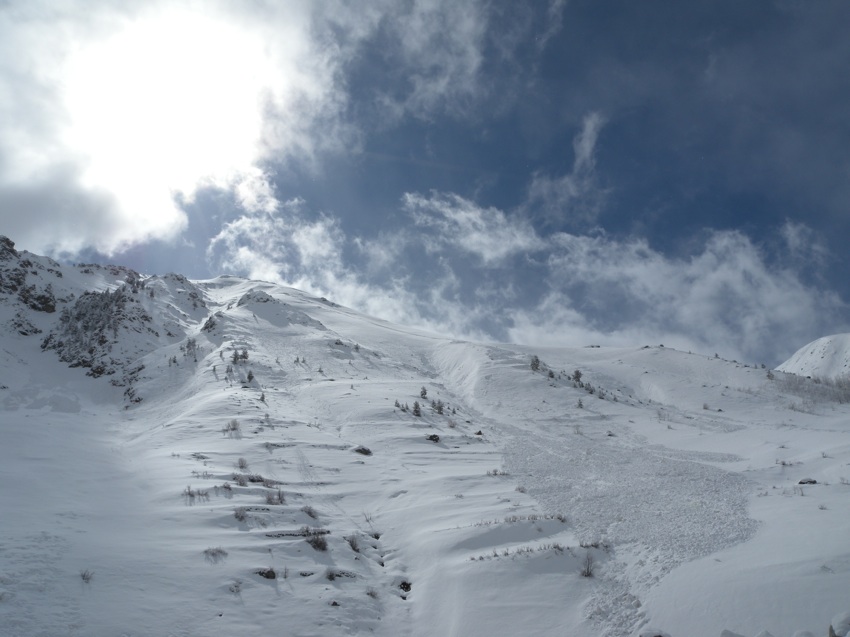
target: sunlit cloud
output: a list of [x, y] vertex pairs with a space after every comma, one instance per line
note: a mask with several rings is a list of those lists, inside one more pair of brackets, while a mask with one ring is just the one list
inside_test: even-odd
[[49, 4], [34, 3], [25, 10], [0, 10], [0, 38], [13, 35], [11, 42], [27, 44], [22, 57], [6, 49], [0, 82], [16, 83], [16, 95], [0, 99], [0, 137], [3, 153], [0, 198], [48, 219], [60, 219], [71, 211], [49, 209], [28, 193], [57, 188], [85, 202], [79, 213], [93, 221], [70, 232], [60, 224], [47, 224], [26, 238], [29, 246], [70, 252], [88, 244], [108, 254], [142, 240], [173, 238], [187, 226], [182, 206], [191, 202], [200, 188], [232, 189], [247, 210], [270, 210], [276, 202], [264, 165], [272, 160], [312, 162], [319, 151], [346, 144], [346, 126], [335, 121], [346, 100], [336, 77], [341, 60], [312, 36], [313, 3], [289, 2], [284, 15], [261, 8], [253, 12], [234, 14], [226, 3], [151, 3], [129, 11], [98, 2], [58, 19]]
[[511, 218], [502, 211], [495, 208], [483, 208], [470, 201], [452, 193], [434, 193], [429, 197], [407, 192], [403, 199], [403, 207], [412, 217], [415, 224], [431, 231], [433, 233], [423, 238], [431, 251], [438, 251], [447, 246], [476, 256], [486, 265], [493, 265], [514, 254], [530, 252], [541, 249], [545, 246], [528, 221], [522, 218]]

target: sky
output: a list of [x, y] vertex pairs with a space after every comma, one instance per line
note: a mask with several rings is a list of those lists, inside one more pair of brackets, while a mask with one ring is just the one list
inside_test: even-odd
[[121, 1], [0, 1], [0, 230], [21, 248], [69, 262], [118, 263], [152, 275], [175, 271], [197, 280], [228, 273], [287, 284], [388, 320], [462, 338], [546, 346], [662, 345], [759, 364], [776, 365], [817, 336], [850, 331], [850, 115], [850, 4], [841, 0], [797, 1], [459, 0]]

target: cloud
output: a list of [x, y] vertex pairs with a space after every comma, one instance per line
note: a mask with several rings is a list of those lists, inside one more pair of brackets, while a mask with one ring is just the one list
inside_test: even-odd
[[540, 239], [528, 221], [522, 218], [512, 218], [496, 208], [483, 208], [455, 194], [435, 193], [428, 197], [413, 193], [406, 193], [403, 198], [403, 207], [412, 217], [416, 226], [432, 231], [424, 240], [431, 251], [440, 251], [448, 246], [476, 256], [486, 265], [495, 265], [516, 254], [538, 251], [546, 244]]
[[816, 267], [824, 267], [830, 259], [829, 251], [813, 230], [807, 224], [786, 220], [780, 229], [780, 233], [790, 258], [803, 265], [808, 265]]
[[393, 55], [394, 63], [386, 70], [394, 81], [378, 90], [376, 101], [382, 104], [384, 113], [399, 118], [406, 114], [428, 119], [437, 111], [457, 115], [468, 114], [471, 107], [485, 90], [480, 77], [490, 13], [486, 4], [477, 0], [459, 3], [448, 0], [414, 0], [408, 3], [393, 3], [384, 17], [381, 45], [385, 55]]
[[555, 235], [548, 267], [547, 292], [532, 309], [522, 308], [513, 312], [512, 340], [540, 343], [634, 345], [640, 343], [661, 343], [704, 352], [720, 351], [727, 356], [778, 363], [796, 348], [817, 336], [847, 308], [836, 295], [806, 285], [798, 272], [776, 263], [769, 263], [765, 255], [743, 233], [723, 231], [710, 233], [700, 251], [687, 258], [672, 258], [655, 251], [642, 239], [620, 241], [603, 236]]
[[[5, 230], [33, 250], [69, 254], [88, 246], [108, 255], [153, 239], [172, 240], [188, 227], [184, 209], [202, 188], [215, 188], [235, 193], [234, 201], [250, 213], [275, 206], [274, 174], [293, 164], [318, 172], [324, 153], [358, 152], [364, 135], [352, 110], [349, 74], [360, 64], [364, 49], [393, 57], [385, 69], [394, 79], [369, 105], [370, 111], [395, 112], [394, 121], [408, 114], [427, 119], [436, 113], [465, 113], [487, 90], [480, 78], [491, 8], [486, 3], [419, 0], [405, 3], [377, 0], [367, 3], [291, 1], [284, 3], [232, 3], [224, 1], [158, 0], [137, 5], [107, 0], [72, 0], [61, 5], [42, 0], [0, 3], [0, 210], [14, 210], [15, 222]], [[44, 200], [46, 191], [57, 201], [74, 201], [74, 212]], [[85, 218], [85, 226], [72, 219], [72, 214]]]
[[[310, 218], [305, 201], [294, 199], [280, 204], [275, 211], [244, 215], [226, 224], [209, 245], [206, 256], [216, 269], [235, 273], [254, 279], [270, 281], [293, 287], [392, 322], [475, 340], [483, 340], [487, 335], [478, 325], [488, 310], [484, 307], [458, 302], [458, 281], [450, 267], [437, 265], [431, 268], [432, 275], [427, 280], [402, 274], [401, 264], [390, 257], [377, 264], [375, 271], [380, 275], [368, 281], [346, 256], [349, 246], [367, 254], [375, 248], [374, 242], [346, 236], [336, 218], [326, 215]], [[409, 245], [406, 236], [387, 235], [386, 240], [397, 247], [397, 254]], [[391, 268], [391, 262], [400, 267]]]
[[550, 0], [546, 15], [546, 25], [543, 33], [537, 37], [536, 44], [538, 52], [542, 52], [546, 45], [562, 28], [563, 12], [568, 0]]
[[[211, 187], [236, 192], [236, 201], [251, 211], [275, 206], [267, 166], [295, 161], [310, 166], [320, 153], [357, 146], [357, 133], [343, 118], [347, 95], [339, 74], [350, 53], [342, 43], [332, 46], [316, 23], [326, 24], [315, 3], [294, 0], [283, 6], [253, 3], [248, 10], [226, 2], [197, 3], [186, 1], [129, 4], [114, 2], [69, 2], [59, 6], [49, 2], [5, 3], [0, 12], [0, 209], [14, 211], [16, 240], [38, 251], [73, 252], [87, 246], [109, 254], [143, 241], [174, 238], [187, 227], [182, 206], [191, 202], [199, 189]], [[362, 17], [348, 24], [355, 40], [365, 28]], [[48, 191], [54, 200], [75, 202], [73, 209], [44, 200]], [[43, 223], [26, 223], [36, 217]]]
[[539, 173], [535, 174], [528, 190], [528, 206], [532, 208], [536, 206], [542, 207], [544, 218], [561, 223], [565, 222], [581, 227], [594, 223], [602, 207], [605, 193], [599, 186], [595, 170], [595, 150], [599, 135], [605, 123], [604, 117], [599, 112], [589, 112], [583, 119], [581, 129], [573, 139], [573, 152], [574, 158], [572, 171], [560, 177], [552, 177]]
[[[799, 347], [837, 324], [847, 307], [836, 295], [809, 284], [792, 260], [771, 258], [745, 234], [732, 231], [709, 231], [687, 256], [666, 256], [641, 238], [616, 239], [601, 233], [585, 235], [560, 232], [542, 238], [518, 215], [480, 206], [453, 193], [432, 193], [429, 197], [407, 193], [401, 205], [414, 218], [417, 230], [383, 231], [377, 238], [349, 237], [336, 217], [312, 214], [303, 200], [284, 201], [276, 211], [244, 216], [227, 224], [213, 242], [208, 253], [212, 263], [250, 277], [277, 281], [335, 301], [374, 316], [462, 338], [515, 342], [543, 346], [581, 346], [592, 344], [627, 346], [658, 344], [752, 362], [777, 364]], [[805, 229], [787, 225], [776, 230], [776, 236], [806, 237]], [[427, 249], [410, 258], [424, 241]]]

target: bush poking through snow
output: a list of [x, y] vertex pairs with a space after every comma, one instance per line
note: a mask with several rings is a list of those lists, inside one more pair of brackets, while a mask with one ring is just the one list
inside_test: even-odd
[[244, 457], [240, 457], [237, 462], [237, 467], [242, 471], [246, 471], [248, 468], [248, 462]]
[[237, 507], [234, 511], [234, 516], [237, 521], [242, 522], [247, 521], [248, 515], [246, 507]]
[[266, 504], [271, 505], [280, 505], [285, 504], [285, 497], [281, 489], [277, 489], [277, 490], [266, 493]]
[[328, 546], [326, 538], [324, 533], [318, 534], [312, 531], [306, 538], [307, 543], [314, 549], [318, 551], [327, 551]]
[[355, 553], [360, 553], [360, 548], [358, 539], [356, 535], [346, 536], [345, 539], [346, 541]]
[[93, 578], [94, 572], [88, 569], [80, 570], [80, 576], [83, 582], [87, 584], [91, 582]]
[[306, 505], [301, 508], [301, 511], [313, 519], [318, 519], [319, 515], [317, 511], [310, 505]]
[[347, 571], [328, 568], [325, 574], [326, 579], [330, 581], [334, 581], [339, 578], [352, 578], [356, 577], [354, 573]]
[[221, 547], [211, 547], [204, 550], [203, 552], [205, 559], [211, 563], [215, 564], [220, 562], [224, 560], [228, 555], [227, 551]]
[[594, 571], [594, 561], [592, 556], [590, 552], [587, 552], [584, 559], [580, 573], [581, 577], [593, 577]]
[[241, 438], [241, 426], [238, 420], [232, 419], [223, 427], [222, 431], [225, 436], [232, 438]]
[[540, 367], [540, 360], [538, 356], [534, 354], [531, 358], [530, 363], [530, 367], [532, 371], [538, 371]]
[[371, 456], [372, 452], [369, 448], [362, 445], [358, 445], [360, 446], [355, 447], [353, 451], [362, 455], [367, 456]]
[[273, 567], [270, 567], [266, 569], [260, 569], [256, 571], [257, 574], [267, 579], [273, 580], [277, 578], [277, 574]]

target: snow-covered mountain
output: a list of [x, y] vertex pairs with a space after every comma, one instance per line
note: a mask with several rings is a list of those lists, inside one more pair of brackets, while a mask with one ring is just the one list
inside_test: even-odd
[[820, 338], [802, 347], [778, 368], [783, 371], [803, 376], [831, 379], [850, 378], [850, 334], [838, 334]]
[[850, 582], [850, 410], [842, 390], [798, 376], [662, 347], [548, 349], [457, 341], [384, 322], [289, 288], [227, 276], [192, 282], [178, 275], [146, 276], [121, 267], [67, 266], [17, 250], [9, 239], [0, 239], [0, 614], [0, 634], [13, 636], [214, 635], [460, 635], [685, 636], [754, 635], [765, 629], [776, 637], [847, 632]]

